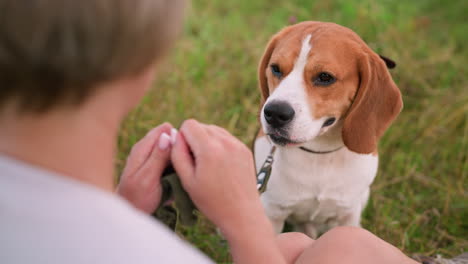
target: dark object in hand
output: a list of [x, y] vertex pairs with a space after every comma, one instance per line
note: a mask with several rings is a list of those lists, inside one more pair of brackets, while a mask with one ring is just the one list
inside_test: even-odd
[[[187, 226], [193, 226], [197, 221], [197, 216], [194, 214], [195, 206], [186, 192], [183, 188], [179, 178], [174, 169], [171, 164], [164, 171], [162, 175], [162, 187], [163, 191], [160, 206], [153, 215], [155, 217], [167, 225], [174, 231], [177, 223]], [[165, 205], [172, 199], [174, 199], [175, 206], [171, 205]]]

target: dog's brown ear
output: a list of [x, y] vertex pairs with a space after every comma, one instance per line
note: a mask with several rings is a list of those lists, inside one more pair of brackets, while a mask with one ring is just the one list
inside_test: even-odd
[[392, 69], [396, 67], [396, 62], [393, 60], [385, 56], [381, 55], [378, 56], [385, 62], [385, 63], [388, 69]]
[[276, 46], [277, 41], [278, 39], [278, 35], [274, 35], [270, 40], [268, 44], [260, 61], [258, 68], [258, 73], [259, 87], [261, 91], [262, 98], [262, 102], [261, 106], [265, 102], [269, 95], [269, 90], [268, 83], [266, 75], [266, 71], [272, 54]]
[[379, 58], [377, 54], [370, 52], [362, 56], [359, 61], [359, 66], [360, 83], [353, 102], [344, 121], [342, 134], [345, 145], [352, 151], [365, 154], [376, 151], [378, 141], [385, 131], [400, 112], [403, 105], [400, 91], [392, 79], [383, 61]]

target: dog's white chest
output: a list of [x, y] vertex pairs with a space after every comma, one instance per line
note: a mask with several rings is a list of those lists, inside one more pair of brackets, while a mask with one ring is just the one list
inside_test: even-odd
[[[299, 222], [322, 222], [345, 215], [357, 207], [361, 210], [367, 200], [369, 188], [376, 174], [378, 163], [378, 156], [357, 154], [344, 148], [330, 154], [314, 154], [306, 152], [298, 148], [280, 148], [275, 153], [271, 176], [267, 186], [267, 191], [262, 194], [262, 201], [270, 217], [284, 217], [284, 215]], [[271, 144], [267, 140], [265, 136], [256, 140], [255, 147], [255, 155], [257, 172], [271, 149]]]

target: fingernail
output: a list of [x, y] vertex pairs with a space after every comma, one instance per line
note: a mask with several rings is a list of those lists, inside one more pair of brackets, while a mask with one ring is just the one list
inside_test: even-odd
[[175, 144], [177, 136], [178, 131], [176, 130], [178, 129], [172, 128], [171, 130], [171, 134], [170, 136], [171, 140], [171, 144]]
[[171, 142], [171, 138], [168, 134], [164, 133], [162, 133], [159, 139], [159, 141], [158, 145], [160, 150], [166, 150], [169, 146]]

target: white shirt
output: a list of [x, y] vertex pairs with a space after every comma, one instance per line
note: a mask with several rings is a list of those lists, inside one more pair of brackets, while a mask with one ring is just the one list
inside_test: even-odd
[[108, 193], [97, 188], [19, 161], [0, 155], [0, 264], [19, 264], [26, 263], [43, 264], [107, 263], [111, 264], [152, 263], [212, 263], [208, 258], [190, 246], [161, 224], [135, 209], [125, 200], [112, 193]]

